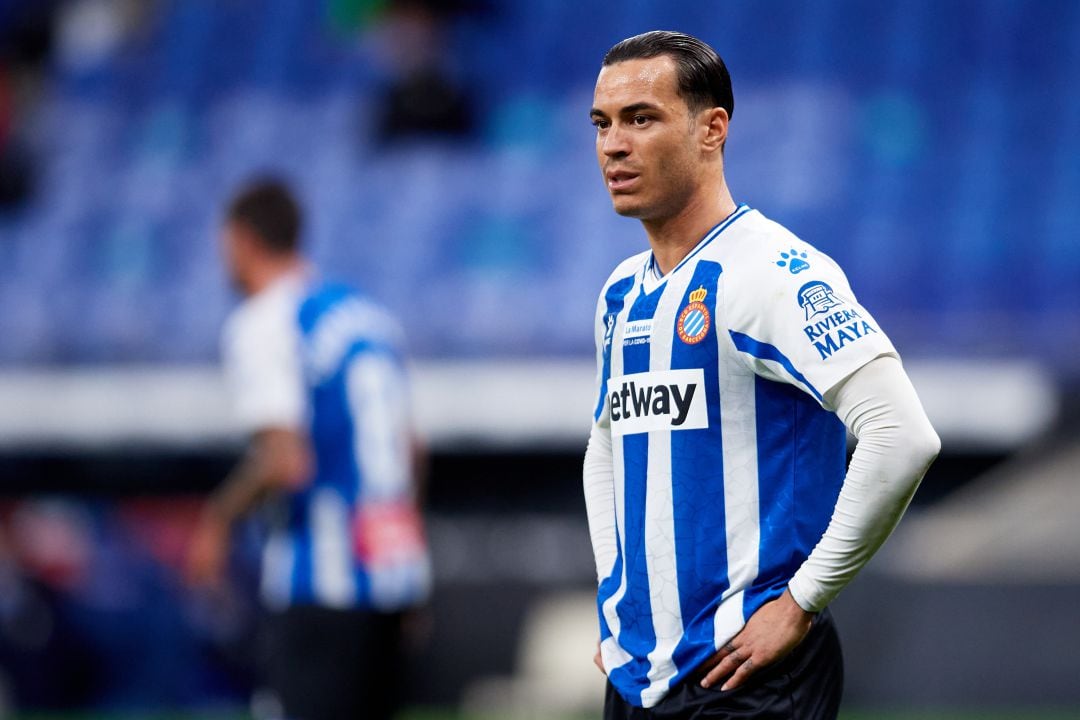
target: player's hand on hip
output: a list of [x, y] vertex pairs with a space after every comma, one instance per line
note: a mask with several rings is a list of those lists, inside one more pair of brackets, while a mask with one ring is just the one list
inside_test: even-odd
[[707, 688], [726, 678], [721, 690], [731, 690], [740, 686], [754, 673], [780, 660], [793, 650], [807, 635], [811, 627], [813, 614], [803, 610], [786, 590], [781, 597], [764, 605], [750, 617], [743, 629], [711, 659], [716, 663], [701, 681], [701, 686]]

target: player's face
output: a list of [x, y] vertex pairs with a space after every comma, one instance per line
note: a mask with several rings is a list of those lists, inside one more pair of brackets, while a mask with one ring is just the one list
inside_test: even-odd
[[687, 105], [678, 93], [675, 62], [667, 55], [654, 58], [630, 60], [603, 67], [598, 77], [590, 116], [596, 128], [596, 153], [602, 173], [617, 213], [647, 221], [660, 221], [675, 216], [687, 206], [700, 180], [701, 153], [695, 142], [696, 133]]
[[246, 267], [247, 245], [244, 228], [232, 222], [226, 222], [221, 231], [221, 249], [225, 268], [231, 283], [236, 290], [246, 294], [247, 290], [244, 268]]

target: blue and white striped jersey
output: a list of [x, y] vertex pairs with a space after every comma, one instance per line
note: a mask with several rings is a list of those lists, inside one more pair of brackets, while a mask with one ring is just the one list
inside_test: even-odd
[[420, 516], [415, 504], [412, 468], [412, 436], [407, 379], [399, 347], [400, 331], [389, 316], [365, 297], [343, 286], [315, 282], [299, 275], [285, 277], [243, 303], [229, 319], [223, 337], [225, 368], [241, 423], [251, 432], [279, 426], [307, 433], [315, 460], [314, 476], [306, 486], [283, 497], [263, 558], [262, 595], [271, 608], [303, 603], [340, 608], [401, 609], [422, 601], [429, 591], [430, 569]]
[[629, 703], [649, 707], [735, 635], [758, 607], [779, 596], [826, 530], [845, 474], [846, 428], [823, 404], [825, 393], [868, 361], [896, 351], [873, 318], [856, 300], [841, 269], [830, 259], [745, 204], [714, 229], [664, 278], [657, 277], [650, 251], [624, 261], [610, 277], [599, 298], [596, 319], [598, 387], [594, 432], [610, 433], [614, 482], [613, 537], [597, 555], [602, 656], [611, 682]]

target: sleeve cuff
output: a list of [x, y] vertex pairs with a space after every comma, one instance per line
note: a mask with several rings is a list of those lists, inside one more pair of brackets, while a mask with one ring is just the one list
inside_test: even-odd
[[804, 580], [797, 572], [788, 585], [788, 590], [797, 605], [807, 612], [818, 613], [826, 607], [831, 599], [821, 592], [814, 589], [812, 582]]

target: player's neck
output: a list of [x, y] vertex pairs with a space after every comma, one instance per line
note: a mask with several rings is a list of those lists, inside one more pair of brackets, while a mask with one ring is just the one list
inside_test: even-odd
[[279, 257], [268, 256], [252, 268], [245, 282], [247, 295], [255, 295], [269, 287], [283, 278], [305, 272], [307, 266], [303, 258], [298, 255], [287, 255]]
[[643, 220], [657, 268], [662, 276], [670, 272], [685, 258], [710, 230], [734, 212], [737, 207], [725, 183], [721, 183], [720, 192], [706, 194], [698, 192], [677, 215], [659, 221]]

